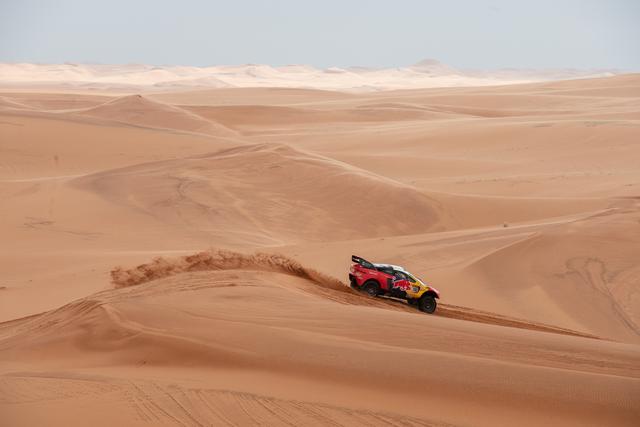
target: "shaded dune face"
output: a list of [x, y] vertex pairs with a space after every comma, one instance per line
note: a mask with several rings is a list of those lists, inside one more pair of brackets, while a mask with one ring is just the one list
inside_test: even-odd
[[[442, 226], [443, 211], [436, 201], [408, 186], [337, 161], [279, 144], [259, 144], [230, 149], [192, 158], [138, 165], [128, 168], [104, 172], [77, 179], [74, 184], [96, 193], [112, 202], [142, 211], [173, 226], [197, 229], [223, 239], [230, 244], [249, 243], [276, 244], [361, 237], [382, 236], [432, 230]], [[242, 230], [236, 236], [233, 230]]]

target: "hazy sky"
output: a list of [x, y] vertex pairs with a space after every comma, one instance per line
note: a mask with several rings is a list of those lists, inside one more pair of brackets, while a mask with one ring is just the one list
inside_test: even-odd
[[225, 1], [201, 0], [0, 0], [0, 62], [69, 62], [204, 65], [258, 63], [277, 65], [292, 64], [308, 64], [320, 67], [358, 65], [380, 67], [402, 66], [414, 63], [424, 58], [434, 58], [458, 68], [536, 67], [617, 68], [640, 71], [640, 0], [438, 0], [231, 0]]

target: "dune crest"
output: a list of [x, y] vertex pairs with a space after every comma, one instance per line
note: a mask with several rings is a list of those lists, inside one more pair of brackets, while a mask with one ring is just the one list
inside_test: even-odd
[[142, 95], [129, 95], [110, 100], [100, 105], [75, 112], [75, 114], [113, 121], [132, 125], [166, 129], [171, 129], [222, 136], [234, 136], [236, 133], [222, 125], [206, 119], [196, 114], [178, 107], [152, 100]]

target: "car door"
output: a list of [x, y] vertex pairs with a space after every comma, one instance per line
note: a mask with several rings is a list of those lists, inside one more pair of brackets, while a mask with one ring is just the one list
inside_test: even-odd
[[400, 271], [394, 271], [393, 288], [398, 289], [404, 291], [406, 291], [410, 289], [410, 283], [408, 278], [407, 275]]
[[405, 274], [408, 278], [409, 284], [409, 288], [407, 291], [408, 296], [412, 297], [413, 298], [417, 298], [421, 290], [421, 287], [416, 279], [409, 274]]

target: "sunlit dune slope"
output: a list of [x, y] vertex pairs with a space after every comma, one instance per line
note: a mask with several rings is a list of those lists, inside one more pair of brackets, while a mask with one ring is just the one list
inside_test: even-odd
[[553, 221], [505, 227], [493, 227], [387, 238], [355, 240], [318, 245], [298, 245], [280, 249], [306, 263], [316, 260], [316, 267], [327, 274], [344, 277], [348, 258], [353, 252], [374, 260], [382, 260], [404, 266], [446, 295], [447, 302], [553, 325], [619, 341], [637, 343], [640, 339], [638, 327], [639, 319], [638, 263], [634, 254], [640, 251], [640, 238], [637, 225], [640, 220], [635, 201], [629, 200], [621, 206], [590, 215], [559, 218]]
[[76, 179], [76, 185], [99, 194], [111, 202], [145, 212], [168, 223], [202, 231], [227, 244], [280, 244], [297, 242], [404, 234], [441, 228], [447, 218], [443, 209], [432, 199], [408, 186], [334, 160], [278, 144], [259, 144], [234, 148], [196, 157], [137, 165], [132, 167], [104, 172]]
[[12, 112], [0, 115], [0, 131], [2, 156], [0, 158], [0, 177], [11, 182], [18, 180], [47, 178], [83, 174], [154, 160], [158, 160], [205, 152], [231, 146], [237, 145], [223, 138], [215, 139], [201, 135], [183, 133], [179, 134], [140, 127], [131, 127], [119, 126], [115, 123], [99, 123], [76, 120], [68, 114], [53, 114], [37, 115]]
[[467, 277], [467, 282], [456, 290], [462, 300], [471, 301], [463, 296], [465, 290], [471, 294], [484, 293], [502, 301], [502, 305], [508, 305], [527, 318], [535, 319], [586, 331], [624, 341], [640, 342], [640, 290], [637, 283], [640, 278], [640, 266], [631, 254], [640, 252], [640, 218], [636, 205], [626, 209], [616, 209], [588, 218], [548, 228], [521, 238], [472, 262], [462, 270], [461, 277]]

